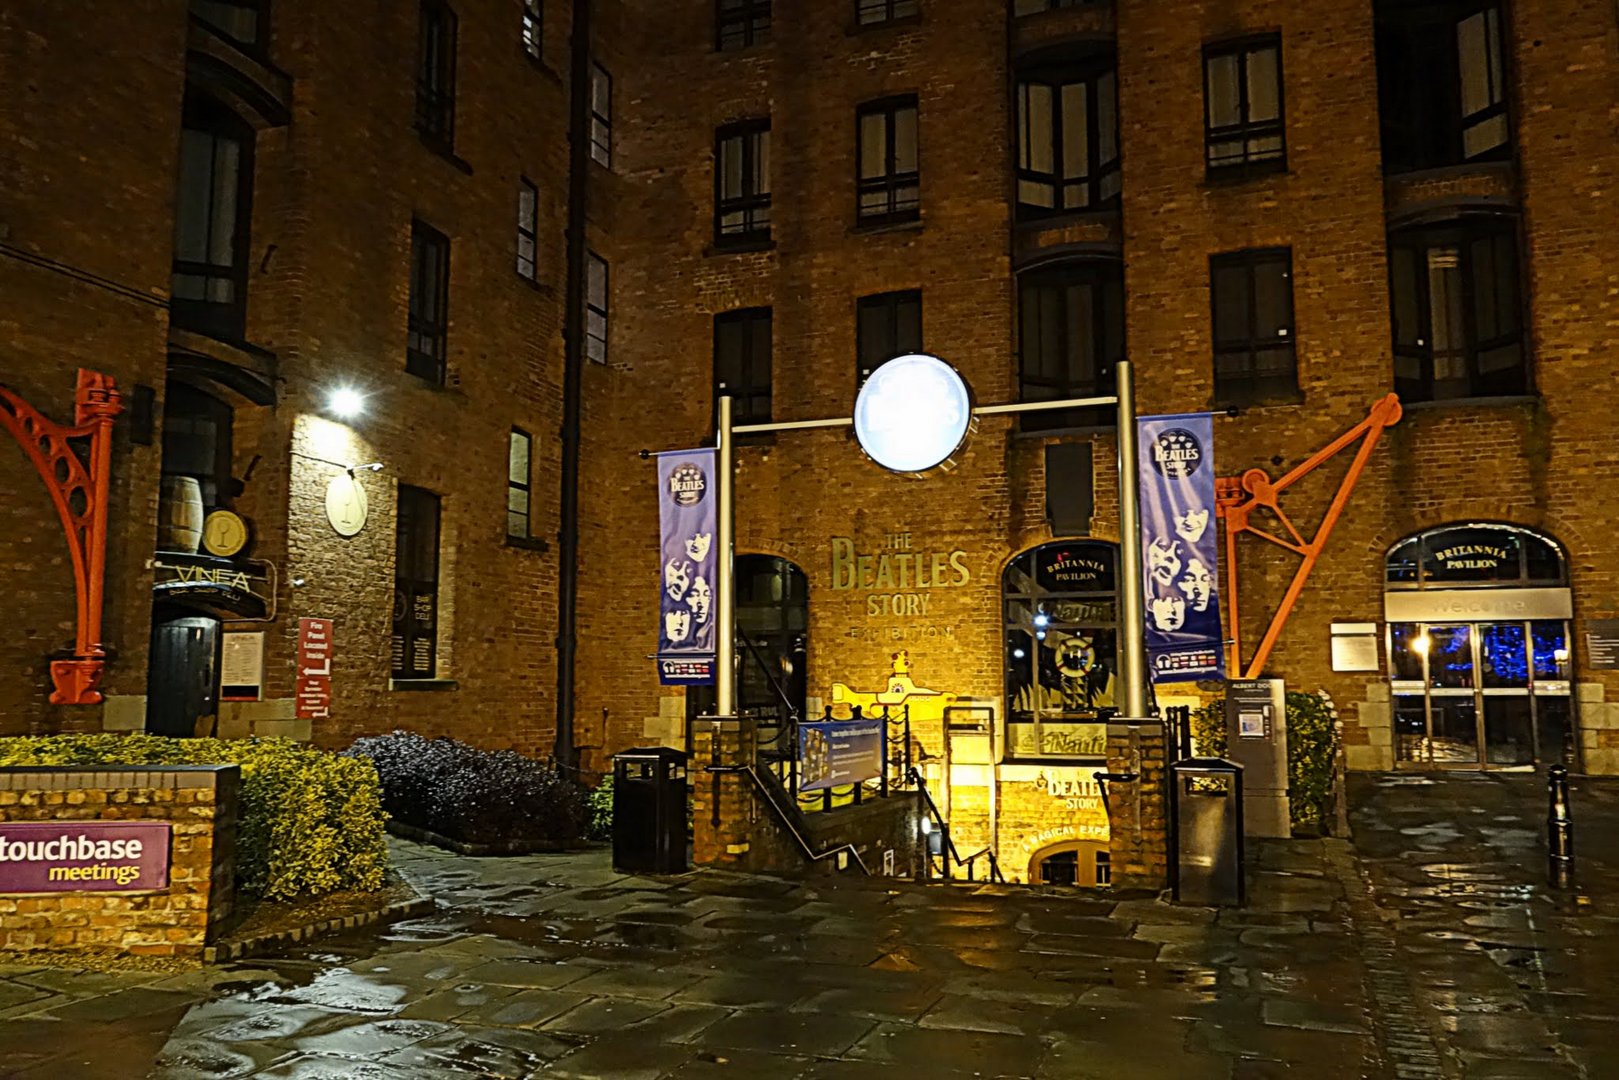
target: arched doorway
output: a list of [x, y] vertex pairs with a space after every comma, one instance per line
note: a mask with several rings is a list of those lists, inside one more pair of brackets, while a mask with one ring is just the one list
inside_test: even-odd
[[1116, 545], [1095, 540], [1067, 540], [1044, 544], [1014, 557], [1002, 575], [1006, 681], [1006, 748], [1010, 758], [1033, 759], [1065, 758], [1096, 759], [1106, 757], [1106, 720], [1116, 711], [1114, 700], [1117, 665]]
[[[737, 651], [739, 666], [736, 694], [738, 712], [759, 717], [762, 727], [775, 726], [787, 705], [803, 717], [807, 691], [808, 578], [803, 571], [789, 560], [775, 556], [754, 554], [735, 557]], [[713, 712], [716, 697], [713, 686], [687, 688], [687, 722]]]
[[1496, 523], [1462, 523], [1432, 529], [1401, 541], [1387, 554], [1385, 596], [1390, 674], [1393, 693], [1396, 761], [1407, 764], [1467, 768], [1518, 767], [1572, 761], [1574, 744], [1570, 618], [1572, 608], [1565, 556], [1555, 540], [1526, 528]]

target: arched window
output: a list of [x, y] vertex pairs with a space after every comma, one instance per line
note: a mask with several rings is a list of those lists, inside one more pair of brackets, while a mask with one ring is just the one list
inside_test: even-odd
[[1003, 574], [1006, 682], [1006, 750], [1014, 758], [1105, 758], [1105, 720], [1113, 713], [1117, 660], [1116, 546], [1101, 541], [1070, 540], [1045, 544], [1015, 557]]
[[1459, 587], [1502, 586], [1556, 587], [1568, 585], [1566, 563], [1558, 545], [1547, 537], [1524, 528], [1496, 523], [1467, 523], [1436, 528], [1401, 541], [1389, 553], [1386, 560], [1386, 581], [1389, 589], [1446, 589]]

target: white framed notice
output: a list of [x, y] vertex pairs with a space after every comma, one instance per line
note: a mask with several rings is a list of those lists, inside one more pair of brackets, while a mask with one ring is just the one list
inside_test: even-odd
[[1331, 628], [1331, 654], [1332, 670], [1337, 672], [1378, 671], [1377, 623], [1332, 623]]
[[265, 635], [262, 631], [247, 632], [227, 632], [222, 635], [220, 671], [220, 700], [260, 700], [262, 693], [264, 646]]

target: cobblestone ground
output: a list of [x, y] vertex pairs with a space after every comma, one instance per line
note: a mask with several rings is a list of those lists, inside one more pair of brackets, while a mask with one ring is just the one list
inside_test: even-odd
[[1619, 1006], [1613, 1006], [1614, 909], [1595, 888], [1612, 864], [1600, 838], [1619, 844], [1619, 787], [1580, 789], [1582, 866], [1593, 886], [1584, 899], [1539, 888], [1539, 788], [1531, 776], [1509, 780], [1387, 777], [1356, 781], [1356, 841], [1291, 841], [1255, 849], [1246, 910], [1176, 907], [1149, 896], [846, 880], [800, 883], [707, 871], [664, 880], [616, 875], [603, 854], [472, 861], [404, 842], [395, 845], [400, 870], [441, 904], [435, 916], [353, 932], [268, 958], [170, 977], [0, 967], [0, 1076], [37, 1078], [417, 1078], [897, 1077], [1250, 1078], [1619, 1076]]

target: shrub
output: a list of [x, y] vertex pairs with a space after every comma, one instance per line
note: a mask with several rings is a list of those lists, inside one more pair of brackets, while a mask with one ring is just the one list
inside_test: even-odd
[[560, 847], [578, 843], [589, 821], [586, 792], [551, 766], [511, 751], [485, 751], [445, 737], [429, 738], [400, 730], [388, 735], [358, 739], [344, 755], [373, 762], [381, 782], [384, 809], [398, 820], [464, 843], [543, 847]]
[[96, 734], [0, 738], [0, 766], [39, 765], [183, 765], [238, 764], [242, 773], [235, 873], [241, 890], [276, 900], [346, 889], [373, 890], [381, 887], [389, 859], [377, 772], [367, 764], [286, 739], [177, 739], [141, 734]]
[[607, 841], [612, 839], [612, 833], [614, 785], [614, 774], [610, 771], [603, 776], [588, 796], [589, 818], [588, 838], [598, 841]]
[[[1335, 759], [1339, 749], [1336, 711], [1327, 692], [1314, 693], [1288, 691], [1286, 695], [1290, 816], [1294, 827], [1319, 825], [1330, 811], [1333, 795]], [[1191, 713], [1191, 725], [1197, 753], [1203, 756], [1225, 757], [1228, 749], [1224, 698], [1218, 698]]]

